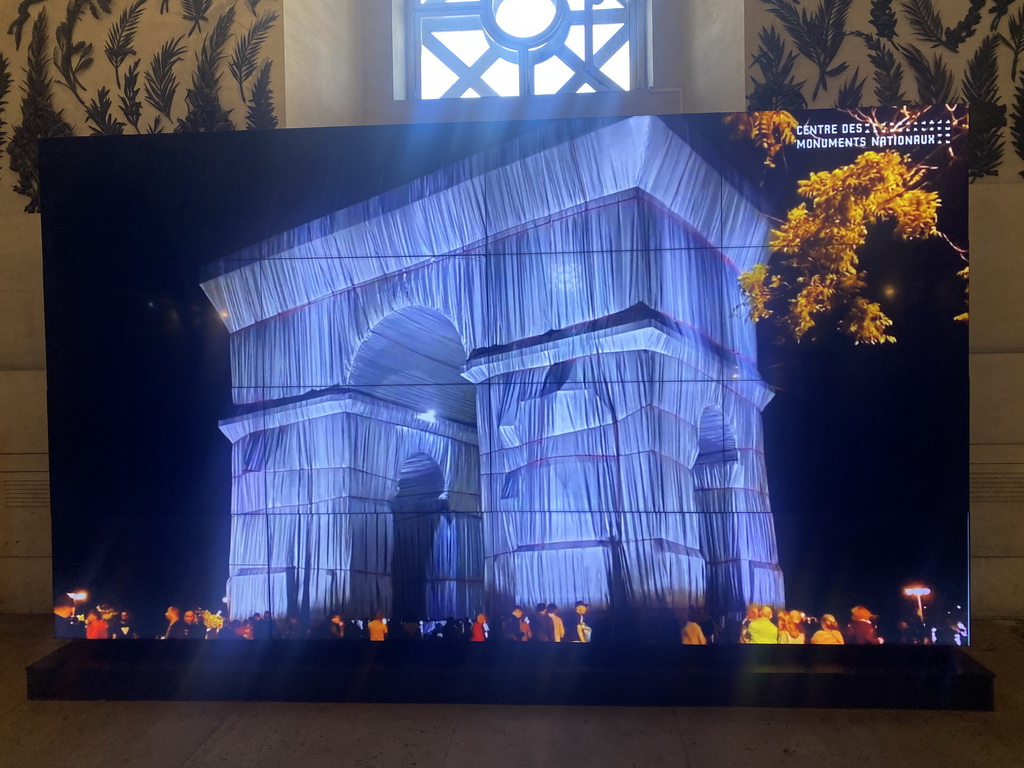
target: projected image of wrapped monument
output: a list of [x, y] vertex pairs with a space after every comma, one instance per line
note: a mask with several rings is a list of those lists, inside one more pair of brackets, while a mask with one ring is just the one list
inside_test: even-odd
[[555, 124], [224, 259], [203, 287], [230, 332], [233, 395], [239, 413], [220, 424], [233, 446], [232, 527], [228, 603], [233, 617], [260, 611], [322, 618], [336, 612], [433, 620], [509, 610], [515, 604], [588, 602], [595, 613], [705, 607], [714, 615], [738, 612], [748, 603], [784, 604], [761, 447], [761, 412], [772, 396], [757, 371], [755, 335], [736, 278], [766, 256], [767, 222], [736, 183], [658, 117]]

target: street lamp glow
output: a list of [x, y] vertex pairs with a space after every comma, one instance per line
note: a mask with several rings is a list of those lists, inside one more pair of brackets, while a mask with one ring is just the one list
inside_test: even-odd
[[923, 611], [922, 596], [926, 596], [931, 594], [931, 588], [920, 586], [922, 587], [906, 587], [903, 591], [906, 596], [916, 598], [917, 606], [917, 615], [920, 621], [924, 623]]
[[904, 589], [904, 594], [907, 596], [926, 596], [931, 594], [931, 589], [926, 587], [908, 587]]
[[88, 593], [83, 590], [78, 591], [66, 593], [69, 598], [76, 602], [85, 602], [88, 598]]

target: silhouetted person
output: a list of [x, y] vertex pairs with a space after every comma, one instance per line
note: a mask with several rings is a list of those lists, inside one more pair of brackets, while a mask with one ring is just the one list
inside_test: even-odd
[[709, 645], [717, 642], [720, 631], [720, 629], [714, 620], [703, 611], [698, 611], [698, 622], [704, 635]]
[[73, 603], [60, 602], [54, 606], [54, 638], [61, 638], [84, 639], [86, 635], [84, 623], [75, 616]]
[[865, 606], [855, 606], [851, 611], [851, 620], [847, 627], [846, 638], [846, 643], [853, 645], [876, 645], [884, 643], [883, 639], [877, 636], [873, 622], [876, 617]]
[[449, 616], [441, 626], [435, 628], [431, 634], [431, 636], [442, 640], [451, 642], [461, 640], [464, 638], [462, 631], [454, 617]]
[[186, 639], [187, 636], [184, 624], [181, 619], [180, 609], [176, 606], [170, 606], [165, 613], [165, 617], [169, 623], [164, 635], [165, 639]]
[[401, 624], [402, 634], [405, 639], [414, 640], [418, 640], [422, 639], [422, 630], [419, 621], [412, 617], [406, 617]]
[[536, 612], [534, 618], [531, 622], [532, 635], [531, 640], [541, 642], [553, 642], [554, 638], [554, 625], [547, 613], [548, 607], [546, 603], [538, 603], [536, 607]]
[[657, 610], [649, 625], [649, 638], [652, 642], [667, 644], [679, 644], [682, 630], [678, 619], [670, 607], [664, 606]]
[[522, 611], [519, 606], [515, 606], [511, 614], [507, 616], [503, 615], [499, 618], [499, 622], [500, 632], [497, 638], [505, 641], [519, 642], [522, 638], [520, 618], [514, 614], [518, 610], [521, 617]]
[[288, 616], [284, 622], [281, 635], [283, 639], [293, 640], [302, 638], [304, 633], [300, 624], [298, 616]]
[[135, 630], [131, 615], [129, 611], [120, 611], [117, 622], [110, 627], [110, 637], [113, 639], [138, 639], [138, 634]]
[[206, 638], [206, 626], [200, 622], [197, 613], [190, 609], [185, 611], [183, 623], [184, 625], [184, 637], [187, 639], [198, 640], [202, 640]]

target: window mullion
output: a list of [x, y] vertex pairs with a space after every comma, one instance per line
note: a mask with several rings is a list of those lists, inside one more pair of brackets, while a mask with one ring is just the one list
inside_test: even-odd
[[[414, 27], [407, 36], [409, 62], [406, 75], [412, 83], [415, 98], [423, 98], [424, 92], [432, 92], [431, 98], [459, 98], [471, 89], [481, 96], [509, 95], [516, 86], [520, 95], [526, 96], [541, 92], [574, 93], [585, 84], [598, 91], [618, 91], [622, 89], [612, 76], [623, 82], [628, 77], [628, 89], [641, 87], [645, 47], [642, 37], [646, 21], [645, 0], [622, 0], [622, 8], [596, 8], [597, 0], [584, 0], [581, 8], [570, 10], [564, 5], [557, 6], [559, 13], [544, 32], [534, 25], [531, 38], [519, 37], [531, 29], [528, 23], [516, 29], [503, 27], [497, 23], [489, 0], [472, 0], [468, 2], [433, 2], [423, 5], [414, 0], [406, 0], [407, 20]], [[624, 44], [628, 47], [628, 73], [625, 61], [615, 63], [616, 71], [603, 69]], [[607, 34], [599, 25], [622, 24], [620, 28], [597, 49], [597, 36]], [[442, 43], [433, 32], [462, 32], [468, 34], [452, 35]], [[432, 85], [424, 81], [425, 56], [430, 62], [427, 75]], [[568, 46], [572, 44], [583, 56], [578, 56]], [[485, 74], [493, 86], [484, 81]], [[443, 84], [434, 79], [444, 77]], [[533, 19], [519, 16], [516, 20]], [[501, 23], [512, 24], [507, 18]]]

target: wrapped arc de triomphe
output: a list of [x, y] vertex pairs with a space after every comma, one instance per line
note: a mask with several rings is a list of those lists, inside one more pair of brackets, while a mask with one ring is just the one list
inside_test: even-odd
[[736, 275], [764, 258], [768, 223], [736, 183], [658, 117], [552, 125], [224, 259], [203, 288], [229, 330], [235, 415], [220, 424], [233, 446], [232, 531], [227, 596], [232, 617], [262, 611], [320, 618], [338, 610], [359, 618], [381, 611], [398, 618], [439, 619], [549, 600], [566, 607], [584, 599], [595, 611], [703, 607], [720, 616], [752, 602], [782, 605], [783, 593], [763, 460], [761, 412], [772, 396], [757, 371], [755, 334], [739, 293]]

